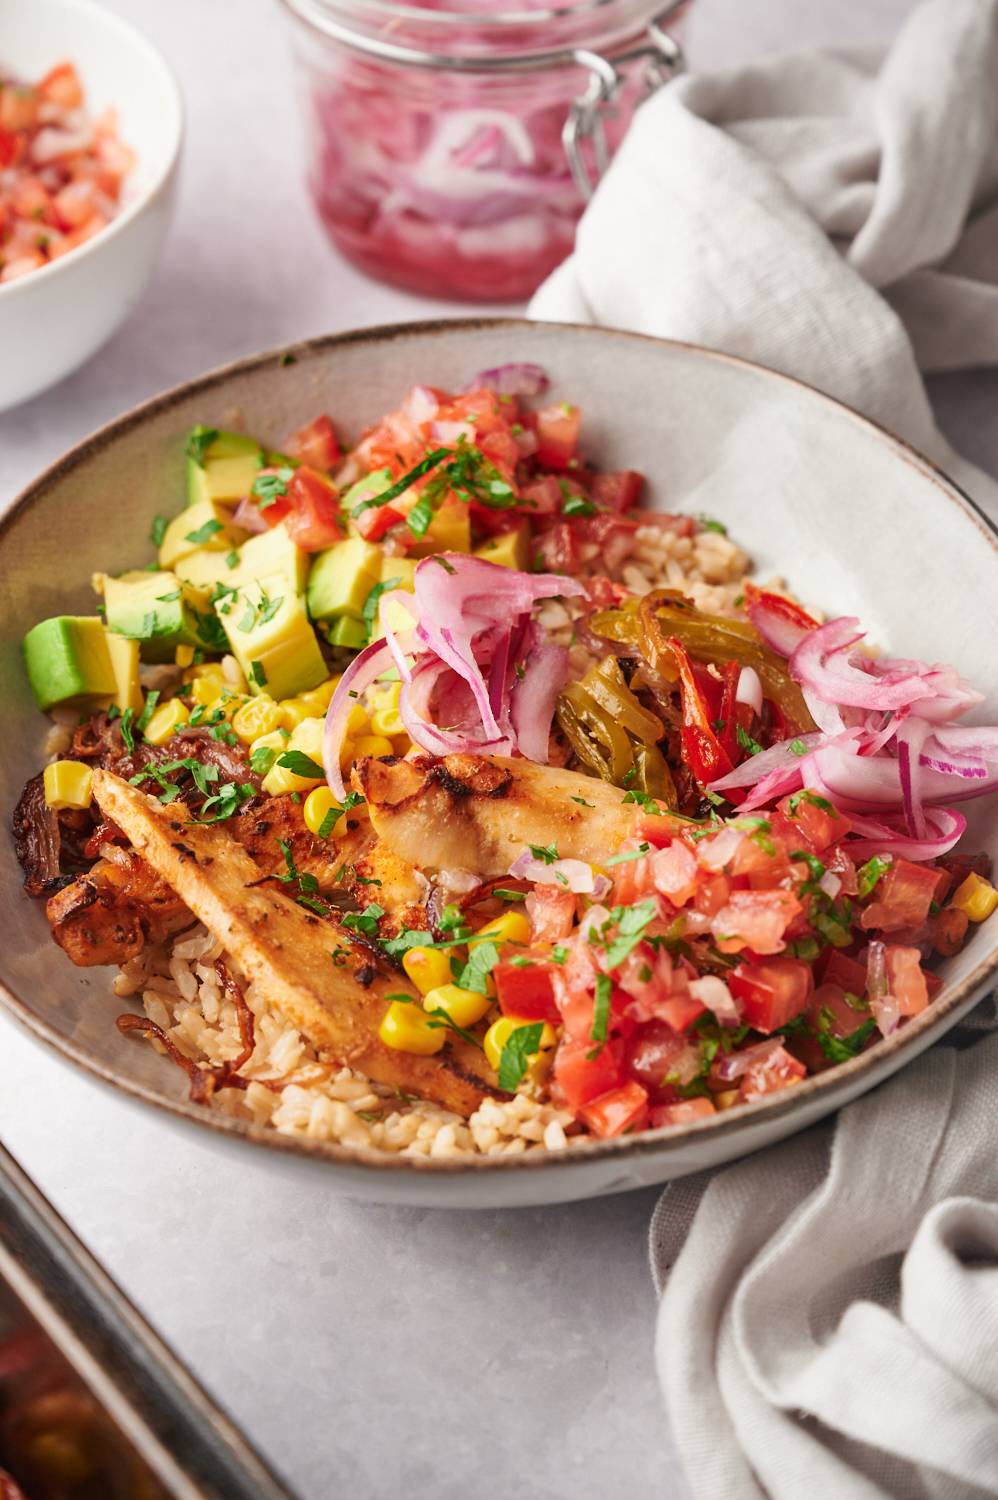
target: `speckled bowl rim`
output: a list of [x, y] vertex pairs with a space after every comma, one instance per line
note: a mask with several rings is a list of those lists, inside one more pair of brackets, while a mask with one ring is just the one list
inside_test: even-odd
[[[608, 1157], [620, 1162], [651, 1154], [669, 1154], [694, 1139], [719, 1139], [782, 1118], [906, 1050], [937, 1029], [956, 1011], [968, 1008], [998, 973], [998, 939], [989, 955], [966, 977], [895, 1034], [855, 1058], [806, 1079], [793, 1088], [697, 1121], [602, 1141], [582, 1139], [566, 1151], [511, 1156], [413, 1157], [291, 1136], [182, 1099], [168, 1097], [101, 1062], [49, 1025], [22, 997], [0, 981], [0, 1005], [58, 1053], [109, 1084], [166, 1112], [227, 1136], [300, 1157], [391, 1173], [442, 1175], [562, 1170]], [[541, 327], [673, 348], [719, 364], [733, 365], [804, 390], [880, 439], [936, 486], [943, 498], [970, 513], [985, 543], [998, 553], [998, 529], [967, 494], [923, 454], [875, 422], [805, 382], [745, 359], [688, 343], [621, 330], [574, 324], [542, 324], [522, 318], [472, 318], [407, 322], [323, 335], [245, 357], [175, 386], [135, 406], [72, 447], [21, 492], [0, 521], [0, 555], [14, 520], [59, 480], [150, 417], [166, 411], [186, 398], [225, 384], [236, 374], [272, 368], [277, 379], [289, 355], [298, 363], [356, 343], [386, 344], [415, 335], [445, 337], [457, 331], [521, 328], [536, 333]]]

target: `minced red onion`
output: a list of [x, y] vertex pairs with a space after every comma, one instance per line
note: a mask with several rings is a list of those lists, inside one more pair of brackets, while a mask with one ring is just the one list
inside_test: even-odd
[[720, 1056], [714, 1063], [714, 1069], [718, 1078], [725, 1082], [732, 1082], [740, 1078], [753, 1064], [770, 1056], [782, 1046], [782, 1038], [772, 1037], [760, 1043], [745, 1049]]
[[606, 894], [610, 884], [605, 877], [597, 877], [591, 865], [581, 860], [568, 858], [547, 862], [532, 855], [526, 848], [509, 867], [509, 875], [515, 878], [528, 880], [540, 885], [557, 885], [574, 893], [596, 895], [596, 880], [605, 881], [605, 887], [600, 894]]
[[550, 387], [550, 381], [544, 369], [535, 363], [522, 362], [507, 364], [480, 372], [465, 389], [469, 391], [485, 388], [493, 390], [501, 396], [530, 397], [540, 395]]
[[736, 688], [735, 701], [747, 705], [752, 708], [755, 714], [761, 715], [763, 702], [763, 687], [757, 672], [751, 666], [743, 666], [740, 672]]
[[719, 976], [705, 975], [691, 981], [689, 985], [690, 994], [700, 1001], [715, 1017], [722, 1026], [738, 1026], [741, 1020], [741, 1010], [728, 985]]

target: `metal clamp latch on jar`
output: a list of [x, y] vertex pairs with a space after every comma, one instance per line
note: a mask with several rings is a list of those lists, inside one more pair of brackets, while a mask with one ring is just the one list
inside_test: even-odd
[[[586, 91], [574, 101], [562, 131], [562, 142], [574, 182], [585, 199], [589, 200], [610, 162], [603, 112], [624, 82], [619, 65], [645, 60], [644, 97], [648, 97], [684, 69], [682, 49], [664, 28], [665, 22], [675, 16], [679, 8], [674, 3], [648, 23], [648, 42], [615, 56], [612, 61], [600, 54], [580, 48], [574, 54], [575, 61], [590, 69], [590, 79]], [[591, 142], [595, 173], [584, 155], [583, 146], [586, 141]]]

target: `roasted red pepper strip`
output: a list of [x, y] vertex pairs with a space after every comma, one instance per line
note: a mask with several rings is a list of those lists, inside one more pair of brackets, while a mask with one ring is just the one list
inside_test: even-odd
[[785, 620], [804, 630], [812, 630], [818, 628], [819, 623], [799, 605], [784, 597], [762, 589], [746, 580], [744, 587], [746, 605], [758, 604], [778, 615], [782, 616]]
[[667, 642], [674, 656], [679, 675], [683, 723], [680, 731], [684, 760], [700, 785], [704, 787], [733, 769], [732, 761], [712, 727], [709, 710], [700, 691], [690, 656], [678, 638], [672, 635]]
[[723, 726], [719, 733], [721, 746], [734, 765], [739, 758], [738, 753], [737, 730], [739, 721], [736, 697], [738, 683], [742, 669], [739, 663], [730, 660], [721, 666], [722, 678], [722, 695], [718, 719]]

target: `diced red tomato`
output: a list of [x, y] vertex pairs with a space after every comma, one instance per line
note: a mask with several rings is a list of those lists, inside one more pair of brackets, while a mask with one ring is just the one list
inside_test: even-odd
[[794, 1085], [807, 1074], [805, 1065], [781, 1046], [764, 1058], [752, 1062], [742, 1076], [739, 1092], [740, 1100], [749, 1101]]
[[695, 894], [699, 873], [697, 861], [691, 849], [679, 840], [674, 840], [669, 846], [658, 850], [649, 857], [652, 879], [655, 889], [677, 907], [684, 906]]
[[545, 1020], [557, 1024], [562, 1018], [556, 1001], [552, 980], [552, 966], [534, 960], [527, 966], [519, 966], [512, 963], [498, 963], [492, 971], [499, 1003], [504, 1014], [531, 1020]]
[[865, 908], [860, 919], [860, 924], [864, 930], [888, 931], [919, 927], [926, 921], [943, 873], [925, 864], [918, 864], [896, 857], [874, 894], [874, 898]]
[[0, 128], [0, 169], [12, 166], [22, 152], [21, 140], [18, 134], [8, 129]]
[[550, 475], [541, 475], [522, 487], [520, 494], [524, 510], [534, 517], [559, 514], [562, 506], [562, 494], [558, 479]]
[[738, 952], [747, 947], [762, 956], [778, 953], [783, 946], [787, 928], [802, 911], [801, 903], [790, 891], [774, 889], [770, 890], [731, 891], [726, 904], [713, 916], [711, 925], [718, 947], [724, 952]]
[[805, 962], [789, 958], [773, 958], [763, 962], [739, 964], [727, 978], [733, 994], [740, 1002], [744, 1021], [757, 1030], [768, 1034], [784, 1026], [792, 1019], [804, 1011], [812, 988], [811, 970]]
[[42, 78], [37, 87], [39, 93], [47, 100], [69, 110], [79, 109], [83, 102], [83, 89], [75, 67], [68, 61], [55, 66]]
[[566, 469], [577, 456], [581, 414], [578, 407], [561, 404], [541, 408], [536, 413], [538, 443], [537, 460], [543, 466], [559, 469]]
[[821, 805], [828, 800], [821, 798], [816, 800], [812, 794], [787, 796], [778, 803], [778, 808], [794, 825], [813, 849], [819, 852], [844, 837], [850, 830], [850, 825], [845, 815], [832, 807]]
[[[807, 1011], [813, 1027], [827, 1030], [833, 1035], [841, 1037], [850, 1035], [860, 1027], [868, 1014], [856, 1009], [846, 998], [846, 992], [839, 984], [826, 981], [813, 991], [808, 1002]], [[861, 999], [866, 984], [860, 990], [849, 992]]]
[[291, 440], [291, 447], [294, 454], [306, 466], [321, 471], [328, 471], [338, 463], [342, 455], [339, 443], [329, 415], [322, 414], [294, 434]]
[[589, 487], [592, 500], [598, 505], [619, 513], [629, 511], [638, 504], [644, 483], [644, 476], [635, 470], [615, 471], [593, 475]]
[[828, 948], [821, 962], [820, 975], [822, 983], [834, 984], [858, 997], [862, 997], [865, 993], [867, 974], [866, 966], [835, 948]]
[[343, 539], [344, 533], [341, 523], [336, 491], [323, 477], [310, 468], [303, 466], [295, 470], [288, 484], [289, 511], [286, 518], [287, 530], [293, 541], [306, 552], [315, 552], [331, 546]]
[[558, 1046], [553, 1069], [553, 1079], [557, 1095], [573, 1113], [578, 1113], [583, 1105], [596, 1098], [619, 1087], [623, 1081], [620, 1063], [622, 1044], [610, 1042], [599, 1048], [589, 1040], [577, 1040], [566, 1037]]
[[627, 1082], [615, 1090], [603, 1094], [582, 1107], [579, 1112], [580, 1117], [594, 1135], [600, 1138], [608, 1138], [620, 1135], [629, 1130], [640, 1130], [646, 1122], [648, 1113], [648, 1095], [641, 1085], [632, 1080]]
[[578, 901], [573, 893], [559, 886], [537, 885], [527, 898], [526, 909], [531, 925], [532, 941], [537, 944], [557, 943], [568, 936], [571, 931]]
[[928, 1003], [928, 989], [925, 975], [921, 967], [921, 954], [917, 948], [889, 945], [885, 945], [885, 953], [889, 991], [897, 1003], [901, 1015], [910, 1017], [921, 1012]]
[[688, 993], [679, 992], [671, 995], [666, 999], [656, 1002], [656, 1013], [670, 1025], [678, 1033], [684, 1032], [705, 1013], [706, 1008], [702, 1002]]
[[653, 1129], [689, 1123], [697, 1119], [713, 1116], [717, 1112], [713, 1100], [703, 1096], [687, 1100], [681, 1100], [651, 1109], [650, 1124]]
[[573, 573], [578, 567], [578, 552], [576, 534], [568, 522], [558, 521], [536, 539], [535, 545], [541, 570], [559, 573]]
[[359, 534], [366, 540], [372, 542], [380, 541], [390, 529], [404, 521], [404, 515], [389, 504], [367, 508], [353, 519]]
[[654, 1019], [640, 1026], [628, 1043], [625, 1058], [626, 1071], [635, 1078], [654, 1097], [667, 1087], [666, 1078], [672, 1071], [680, 1055], [686, 1051], [689, 1044], [686, 1038], [664, 1020]]

